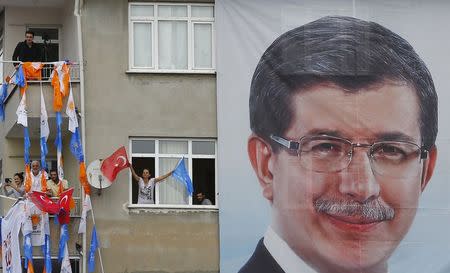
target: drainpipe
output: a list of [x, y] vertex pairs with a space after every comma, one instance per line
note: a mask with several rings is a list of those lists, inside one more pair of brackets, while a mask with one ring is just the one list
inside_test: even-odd
[[[82, 0], [75, 0], [74, 7], [74, 16], [76, 16], [77, 24], [77, 33], [78, 51], [78, 55], [80, 74], [80, 95], [81, 129], [81, 136], [83, 152], [85, 162], [87, 162], [86, 158], [86, 141], [85, 118], [85, 108], [84, 69], [84, 63], [82, 41], [81, 16]], [[85, 273], [87, 268], [87, 261], [86, 257], [87, 253], [86, 231], [82, 237], [82, 247], [83, 251], [82, 260], [82, 267], [81, 272]], [[82, 188], [81, 201], [84, 205], [84, 191]]]

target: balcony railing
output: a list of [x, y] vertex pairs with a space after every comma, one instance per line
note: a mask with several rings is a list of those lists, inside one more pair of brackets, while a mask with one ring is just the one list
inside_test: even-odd
[[[27, 79], [28, 82], [48, 82], [51, 80], [50, 78], [52, 74], [55, 62], [43, 62], [41, 63], [45, 65], [42, 69], [41, 75], [41, 79]], [[70, 72], [70, 80], [73, 82], [79, 82], [80, 78], [80, 68], [79, 63], [70, 62], [69, 64]], [[16, 69], [15, 69], [13, 64], [18, 62], [12, 61], [0, 61], [0, 63], [3, 63], [4, 65], [3, 69], [4, 73], [2, 81], [3, 83], [3, 81], [8, 74], [11, 78], [16, 73]]]

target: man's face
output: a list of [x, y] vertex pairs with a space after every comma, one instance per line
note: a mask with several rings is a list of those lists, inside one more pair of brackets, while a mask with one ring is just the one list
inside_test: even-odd
[[203, 193], [198, 193], [196, 196], [197, 200], [201, 202], [202, 200], [203, 202], [204, 197]]
[[[356, 148], [349, 166], [341, 171], [332, 173], [316, 172], [305, 168], [301, 165], [298, 157], [282, 149], [276, 154], [266, 150], [261, 153], [267, 153], [267, 176], [258, 175], [265, 196], [272, 204], [272, 226], [276, 231], [301, 258], [321, 272], [383, 272], [388, 258], [407, 232], [414, 218], [420, 194], [431, 176], [436, 153], [433, 148], [428, 160], [421, 162], [405, 177], [400, 178], [373, 173], [367, 153], [367, 148]], [[419, 117], [418, 101], [413, 90], [406, 85], [383, 84], [351, 94], [333, 85], [318, 85], [295, 95], [292, 99], [293, 118], [290, 127], [282, 137], [293, 140], [312, 134], [332, 134], [349, 140], [355, 143], [371, 144], [395, 136], [408, 139], [420, 146], [421, 138], [418, 121]], [[344, 216], [334, 215], [330, 210], [326, 213], [318, 211], [314, 206], [319, 200], [339, 205], [346, 203], [361, 205], [365, 203], [383, 210], [393, 210], [394, 216], [391, 220], [381, 219], [374, 222], [358, 212]]]
[[26, 33], [25, 36], [26, 41], [29, 45], [30, 44], [33, 42], [34, 36], [32, 34]]
[[51, 173], [50, 171], [50, 176], [51, 180], [57, 183], [58, 181], [59, 183], [58, 179], [58, 175], [57, 172], [52, 171]]
[[36, 175], [38, 174], [40, 170], [40, 166], [39, 162], [35, 161], [33, 161], [31, 166], [32, 170], [32, 172], [35, 176]]

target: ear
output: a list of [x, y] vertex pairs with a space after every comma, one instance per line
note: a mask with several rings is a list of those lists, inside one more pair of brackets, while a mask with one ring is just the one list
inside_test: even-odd
[[435, 166], [437, 155], [437, 149], [435, 145], [433, 145], [428, 154], [428, 157], [424, 163], [423, 170], [421, 185], [421, 187], [422, 193], [430, 180], [433, 174]]
[[270, 160], [273, 155], [270, 145], [261, 138], [253, 134], [248, 138], [248, 153], [250, 161], [261, 186], [263, 191], [263, 196], [271, 202], [272, 202], [273, 198], [273, 176], [271, 171]]

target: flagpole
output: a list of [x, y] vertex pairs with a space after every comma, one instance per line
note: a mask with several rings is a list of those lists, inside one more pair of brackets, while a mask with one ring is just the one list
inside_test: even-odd
[[[101, 246], [97, 247], [97, 252], [98, 250], [100, 264], [101, 268], [101, 272], [104, 273], [104, 271], [102, 259], [100, 247]], [[91, 209], [92, 219], [94, 227], [95, 227], [95, 218], [92, 203], [91, 205]]]

